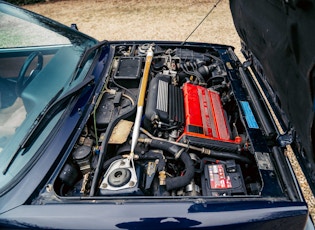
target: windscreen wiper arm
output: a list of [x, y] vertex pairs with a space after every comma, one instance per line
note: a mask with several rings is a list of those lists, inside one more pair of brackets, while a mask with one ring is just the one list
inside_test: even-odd
[[86, 49], [80, 59], [75, 69], [75, 71], [72, 77], [71, 82], [77, 78], [79, 72], [83, 67], [89, 59], [91, 54], [95, 51], [97, 51], [104, 46], [109, 44], [110, 43], [106, 40], [103, 41], [98, 43], [93, 46]]
[[79, 94], [83, 88], [89, 84], [94, 80], [94, 75], [88, 75], [85, 79], [66, 93], [62, 97], [58, 98], [64, 89], [62, 89], [52, 98], [48, 104], [38, 116], [31, 127], [28, 133], [18, 146], [17, 150], [14, 153], [11, 157], [8, 163], [4, 169], [2, 173], [5, 175], [19, 153], [24, 148], [23, 156], [25, 154], [25, 150], [30, 147], [33, 142], [41, 133], [46, 126], [49, 121], [59, 112], [63, 109], [65, 104], [69, 102], [72, 97]]
[[108, 41], [107, 40], [103, 40], [105, 41], [102, 41], [91, 47], [86, 50], [85, 51], [78, 65], [78, 68], [82, 68], [85, 63], [88, 59], [91, 54], [96, 50], [97, 50], [105, 45], [108, 45]]

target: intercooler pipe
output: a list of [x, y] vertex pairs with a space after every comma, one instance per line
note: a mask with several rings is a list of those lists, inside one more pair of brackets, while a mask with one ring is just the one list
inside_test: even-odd
[[195, 170], [193, 162], [189, 155], [184, 149], [170, 143], [163, 141], [156, 140], [152, 140], [150, 144], [152, 148], [153, 147], [161, 149], [170, 153], [176, 158], [180, 158], [184, 164], [185, 166], [185, 173], [183, 176], [179, 176], [171, 178], [166, 178], [166, 190], [172, 190], [184, 187], [190, 183], [194, 176]]
[[201, 147], [194, 146], [179, 142], [176, 142], [159, 138], [152, 135], [147, 131], [141, 127], [141, 131], [150, 138], [139, 138], [138, 142], [146, 143], [150, 144], [151, 142], [156, 141], [179, 147], [185, 148], [197, 151], [203, 154], [215, 157], [221, 159], [232, 159], [245, 163], [251, 163], [250, 159], [244, 156], [235, 153], [229, 152], [217, 151], [208, 149]]

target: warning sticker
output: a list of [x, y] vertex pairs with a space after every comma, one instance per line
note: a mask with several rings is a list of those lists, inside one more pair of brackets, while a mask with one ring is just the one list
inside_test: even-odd
[[230, 177], [225, 175], [225, 172], [224, 167], [222, 164], [219, 164], [215, 165], [208, 165], [209, 174], [210, 180], [210, 185], [211, 189], [223, 189], [232, 188], [232, 185]]
[[245, 115], [245, 118], [249, 127], [249, 128], [258, 129], [259, 127], [257, 123], [254, 115], [248, 102], [246, 101], [240, 101], [240, 103]]

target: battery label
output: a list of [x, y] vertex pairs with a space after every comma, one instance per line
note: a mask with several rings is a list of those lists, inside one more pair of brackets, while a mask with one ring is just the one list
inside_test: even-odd
[[232, 188], [232, 185], [230, 177], [225, 175], [225, 172], [224, 167], [222, 164], [219, 164], [215, 165], [208, 165], [209, 174], [210, 178], [210, 185], [211, 189], [223, 189]]

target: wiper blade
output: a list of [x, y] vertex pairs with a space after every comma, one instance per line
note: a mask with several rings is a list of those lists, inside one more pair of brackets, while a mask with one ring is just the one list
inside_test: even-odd
[[25, 154], [25, 150], [30, 147], [33, 142], [41, 133], [46, 126], [47, 122], [48, 122], [59, 112], [63, 109], [65, 104], [69, 102], [72, 97], [80, 93], [82, 89], [89, 84], [94, 80], [94, 75], [88, 75], [84, 80], [66, 93], [62, 97], [58, 98], [64, 89], [62, 89], [52, 98], [48, 104], [38, 116], [31, 127], [28, 133], [18, 146], [17, 150], [14, 153], [11, 157], [8, 163], [4, 169], [2, 173], [5, 175], [16, 158], [21, 150], [24, 149], [23, 155]]

